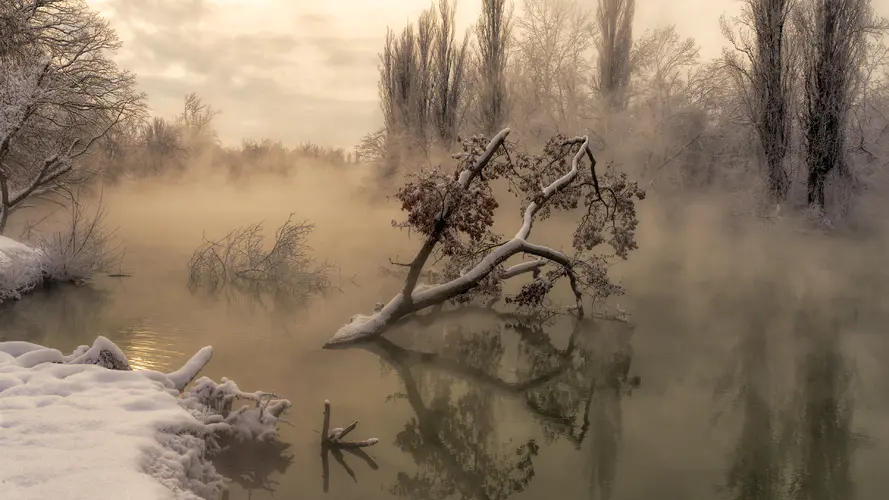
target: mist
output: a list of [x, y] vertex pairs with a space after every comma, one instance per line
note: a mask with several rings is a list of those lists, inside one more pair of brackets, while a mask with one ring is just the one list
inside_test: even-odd
[[[4, 193], [0, 234], [29, 243], [70, 232], [72, 208], [95, 215], [113, 261], [74, 283], [51, 283], [0, 307], [0, 340], [24, 340], [69, 351], [102, 334], [121, 346], [134, 369], [170, 371], [203, 345], [214, 345], [214, 361], [201, 373], [271, 390], [295, 402], [275, 441], [215, 458], [217, 468], [234, 482], [224, 498], [270, 498], [271, 494], [309, 498], [471, 498], [710, 499], [877, 500], [885, 490], [889, 432], [888, 301], [889, 195], [889, 54], [885, 6], [854, 0], [862, 15], [848, 22], [848, 58], [833, 57], [814, 43], [822, 0], [805, 0], [788, 15], [782, 55], [769, 64], [724, 47], [731, 36], [752, 54], [763, 42], [743, 22], [744, 8], [787, 8], [781, 1], [747, 0], [721, 20], [715, 12], [706, 36], [691, 32], [692, 5], [680, 1], [672, 11], [633, 0], [484, 2], [479, 6], [394, 2], [349, 38], [335, 29], [335, 13], [297, 12], [317, 50], [329, 34], [329, 53], [313, 84], [296, 82], [290, 91], [264, 73], [243, 86], [207, 80], [230, 70], [244, 76], [251, 65], [211, 54], [189, 34], [181, 57], [122, 17], [153, 9], [113, 1], [84, 3], [104, 16], [124, 41], [114, 60], [131, 77], [110, 123], [97, 96], [95, 121], [59, 125], [38, 115], [0, 153], [11, 194], [39, 185], [20, 200]], [[274, 288], [245, 290], [221, 278], [217, 287], [198, 287], [190, 279], [195, 251], [253, 224], [263, 223], [263, 252], [276, 251], [276, 229], [289, 219], [312, 226], [298, 248], [326, 271], [323, 287], [294, 299]], [[504, 277], [528, 252], [512, 254], [454, 296], [423, 303], [438, 288], [467, 279], [511, 240], [527, 240], [546, 249], [533, 273]], [[318, 453], [323, 401], [331, 400], [335, 424], [361, 421], [356, 434], [380, 439], [366, 454]], [[218, 3], [186, 14], [162, 36], [188, 32], [211, 18], [223, 29], [241, 7]], [[294, 40], [270, 36], [249, 49], [268, 72], [301, 60], [283, 46]], [[851, 76], [823, 89], [813, 84], [825, 66]], [[162, 77], [163, 57], [188, 68], [187, 77]], [[399, 313], [404, 293], [424, 306], [389, 321], [389, 308]], [[545, 289], [531, 307], [515, 301], [534, 284]], [[601, 261], [602, 276], [589, 280], [573, 271]], [[352, 82], [320, 91], [326, 74]], [[816, 110], [836, 110], [836, 121], [818, 122]], [[170, 3], [158, 2], [155, 16], [179, 12]], [[331, 344], [352, 323], [360, 335]], [[674, 26], [650, 21], [663, 16], [685, 20]], [[497, 201], [490, 224], [484, 216], [489, 198]], [[58, 165], [36, 160], [53, 154], [66, 160]], [[374, 42], [371, 58], [356, 44]], [[47, 108], [65, 116], [63, 100]], [[138, 54], [156, 53], [156, 58], [139, 64]], [[411, 262], [422, 264], [411, 286]], [[25, 77], [0, 80], [9, 88]], [[427, 244], [430, 260], [416, 261]], [[868, 35], [854, 39], [855, 25]]]

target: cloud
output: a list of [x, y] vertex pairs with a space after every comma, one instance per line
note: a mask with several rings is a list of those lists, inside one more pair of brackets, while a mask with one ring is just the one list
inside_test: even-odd
[[[125, 45], [116, 58], [122, 66], [135, 72], [154, 112], [166, 117], [179, 111], [185, 93], [197, 92], [207, 104], [222, 110], [217, 124], [225, 142], [239, 142], [243, 137], [280, 139], [291, 143], [307, 140], [333, 145], [352, 146], [366, 133], [378, 127], [376, 95], [377, 55], [384, 31], [377, 36], [343, 33], [330, 15], [295, 10], [291, 2], [258, 0], [254, 3], [218, 2], [203, 0], [106, 0], [95, 4], [119, 33]], [[278, 25], [265, 23], [270, 19], [277, 19]]]

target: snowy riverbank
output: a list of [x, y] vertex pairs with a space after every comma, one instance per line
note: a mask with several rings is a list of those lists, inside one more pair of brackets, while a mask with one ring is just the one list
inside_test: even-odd
[[[213, 355], [210, 346], [200, 350], [181, 370], [168, 374], [145, 370], [133, 371], [121, 349], [101, 336], [90, 346], [82, 346], [66, 357], [56, 350], [25, 342], [0, 342], [0, 465], [0, 488], [3, 497], [16, 500], [64, 498], [70, 500], [196, 498], [219, 498], [227, 480], [218, 474], [208, 459], [218, 448], [216, 439], [227, 435], [240, 440], [261, 440], [275, 437], [280, 416], [291, 404], [269, 393], [243, 393], [233, 382], [223, 378], [221, 385], [203, 376], [187, 390], [183, 390]], [[254, 404], [233, 410], [232, 403], [240, 398]]]
[[19, 299], [21, 295], [33, 289], [43, 281], [43, 267], [40, 256], [40, 252], [24, 244], [4, 236], [0, 235], [0, 303], [12, 299]]

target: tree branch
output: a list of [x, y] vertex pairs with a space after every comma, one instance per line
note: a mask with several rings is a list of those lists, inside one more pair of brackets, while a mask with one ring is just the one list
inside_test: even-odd
[[[565, 145], [580, 143], [580, 148], [574, 155], [570, 170], [543, 188], [524, 211], [522, 226], [513, 238], [489, 253], [474, 266], [457, 278], [442, 284], [427, 286], [418, 286], [417, 281], [424, 265], [447, 228], [452, 214], [459, 208], [458, 203], [447, 201], [432, 231], [414, 260], [402, 291], [377, 312], [369, 316], [356, 314], [350, 322], [339, 329], [324, 347], [333, 347], [379, 336], [390, 326], [401, 318], [426, 308], [451, 300], [476, 288], [480, 282], [511, 257], [519, 253], [529, 253], [558, 264], [563, 267], [571, 283], [579, 315], [583, 316], [582, 295], [569, 256], [547, 247], [532, 244], [527, 241], [535, 216], [554, 196], [567, 188], [578, 176], [580, 163], [584, 156], [590, 157], [593, 169], [596, 163], [586, 136], [570, 140]], [[496, 149], [502, 145], [510, 129], [503, 129], [488, 145], [486, 149], [473, 166], [462, 171], [458, 178], [458, 186], [465, 191], [488, 163]], [[511, 277], [538, 268], [544, 263], [514, 265], [504, 272], [506, 276]]]

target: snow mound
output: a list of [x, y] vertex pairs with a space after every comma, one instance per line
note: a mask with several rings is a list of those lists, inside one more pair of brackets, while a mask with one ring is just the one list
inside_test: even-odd
[[0, 235], [0, 303], [7, 300], [16, 300], [21, 298], [21, 294], [26, 293], [43, 281], [42, 266], [39, 252], [28, 246], [4, 236]]
[[[63, 498], [67, 500], [201, 498], [219, 498], [227, 482], [209, 462], [209, 456], [219, 449], [215, 438], [230, 434], [242, 439], [269, 439], [276, 434], [276, 424], [290, 403], [269, 393], [245, 393], [226, 378], [221, 385], [202, 377], [193, 388], [180, 395], [179, 385], [190, 382], [212, 356], [212, 348], [205, 347], [172, 377], [153, 371], [133, 371], [119, 347], [101, 336], [90, 346], [82, 346], [66, 357], [58, 351], [26, 342], [0, 342], [0, 490], [3, 497], [17, 500]], [[255, 408], [230, 409], [237, 398], [256, 401]]]

